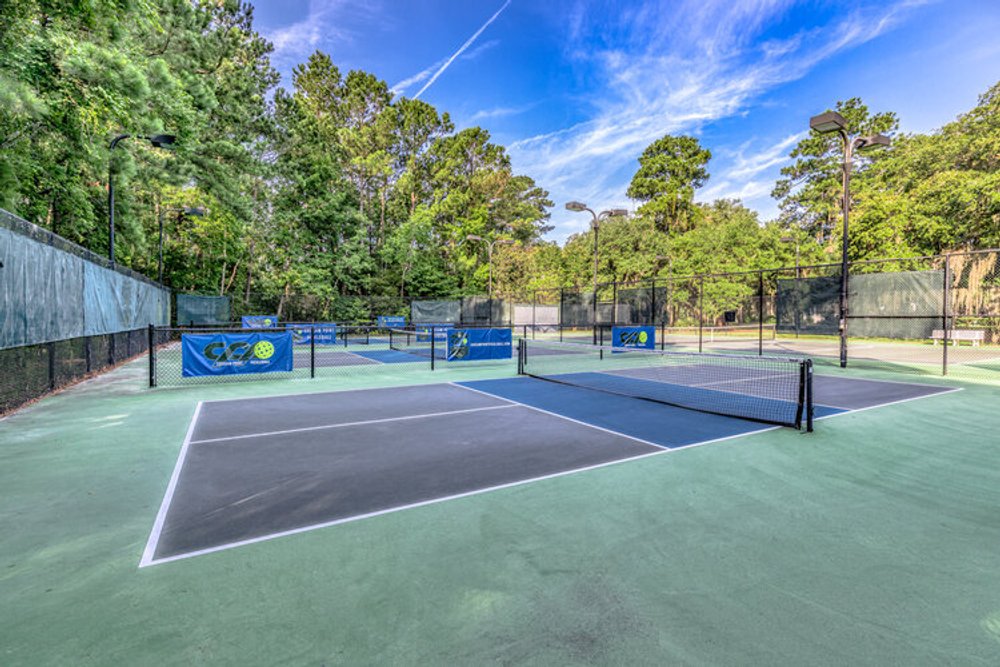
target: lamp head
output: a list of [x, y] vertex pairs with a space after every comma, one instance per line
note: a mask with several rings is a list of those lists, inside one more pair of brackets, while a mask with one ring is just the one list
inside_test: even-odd
[[570, 201], [565, 204], [565, 209], [572, 211], [579, 212], [587, 210], [586, 204], [576, 201]]
[[845, 131], [847, 127], [847, 121], [838, 113], [833, 111], [829, 111], [810, 118], [810, 128], [820, 133], [826, 133], [838, 131]]
[[876, 134], [860, 138], [857, 141], [857, 150], [865, 150], [879, 146], [885, 147], [891, 144], [890, 138], [880, 134]]

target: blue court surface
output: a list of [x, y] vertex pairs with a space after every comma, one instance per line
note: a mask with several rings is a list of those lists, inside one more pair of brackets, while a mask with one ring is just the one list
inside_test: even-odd
[[[205, 402], [197, 406], [140, 565], [155, 565], [387, 513], [578, 472], [781, 427], [690, 410], [527, 377]], [[819, 419], [956, 390], [939, 386], [815, 376], [816, 415]]]

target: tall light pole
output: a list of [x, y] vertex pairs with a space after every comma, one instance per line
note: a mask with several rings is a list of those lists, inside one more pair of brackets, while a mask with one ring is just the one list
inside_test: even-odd
[[611, 209], [603, 211], [599, 214], [596, 213], [585, 204], [577, 201], [570, 201], [565, 204], [565, 209], [576, 212], [588, 211], [592, 216], [592, 226], [594, 234], [594, 257], [593, 286], [595, 305], [596, 308], [598, 285], [598, 241], [600, 222], [608, 217], [621, 216], [627, 216], [629, 212], [625, 209]]
[[200, 217], [207, 215], [207, 210], [199, 207], [165, 207], [161, 206], [158, 214], [159, 230], [158, 259], [158, 277], [157, 282], [162, 284], [163, 276], [163, 254], [164, 232], [164, 214], [167, 212], [176, 212], [185, 215]]
[[[115, 263], [115, 206], [112, 153], [120, 142], [133, 136], [128, 134], [120, 134], [113, 139], [109, 145], [108, 192], [109, 224], [109, 259], [113, 267]], [[155, 147], [160, 148], [168, 148], [176, 142], [176, 136], [163, 134], [163, 135], [138, 136], [147, 140]]]
[[810, 129], [822, 134], [837, 132], [841, 136], [844, 156], [842, 180], [843, 184], [842, 205], [843, 226], [841, 268], [840, 313], [840, 365], [843, 369], [847, 364], [848, 277], [848, 224], [850, 204], [850, 179], [855, 152], [879, 146], [890, 146], [890, 138], [880, 134], [861, 137], [851, 137], [847, 130], [847, 121], [837, 112], [829, 111], [810, 118]]
[[[489, 285], [488, 292], [489, 296], [491, 313], [492, 313], [492, 301], [493, 297], [492, 276], [493, 250], [496, 245], [513, 244], [516, 242], [512, 239], [497, 238], [487, 243], [489, 272]], [[466, 240], [482, 241], [486, 240], [480, 236], [470, 234], [466, 236]]]

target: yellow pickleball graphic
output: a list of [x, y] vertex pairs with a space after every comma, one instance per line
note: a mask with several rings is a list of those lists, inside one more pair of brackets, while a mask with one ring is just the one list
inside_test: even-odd
[[262, 360], [266, 360], [273, 356], [275, 350], [273, 344], [268, 341], [260, 341], [254, 345], [254, 356]]
[[646, 343], [648, 339], [648, 335], [646, 331], [641, 331], [639, 334], [639, 342], [644, 344]]

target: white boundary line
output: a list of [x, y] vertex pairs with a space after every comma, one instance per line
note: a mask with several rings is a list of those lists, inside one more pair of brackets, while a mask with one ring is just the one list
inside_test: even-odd
[[659, 455], [672, 450], [660, 450], [627, 458], [615, 460], [593, 465], [532, 478], [525, 479], [451, 495], [384, 509], [270, 534], [171, 556], [139, 565], [157, 565], [266, 541], [369, 518], [486, 493], [568, 475]]
[[756, 430], [671, 448], [524, 404], [479, 390], [455, 383], [441, 383], [504, 401], [509, 405], [493, 407], [520, 407], [654, 447], [656, 451], [582, 467], [514, 481], [498, 485], [389, 508], [247, 539], [154, 560], [153, 556], [159, 536], [187, 450], [201, 404], [196, 411], [172, 478], [141, 562], [140, 568], [189, 558], [248, 545], [405, 510], [426, 506], [588, 471], [668, 453], [715, 443], [766, 431], [779, 430], [780, 426], [767, 427]]
[[191, 441], [192, 436], [204, 402], [199, 402], [194, 412], [165, 493], [163, 498], [139, 564], [140, 568], [153, 564], [153, 559], [167, 513], [172, 500]]
[[[350, 392], [384, 391], [396, 389], [410, 389], [418, 387], [443, 386], [450, 383], [437, 380], [431, 382], [399, 385], [389, 387], [383, 386], [335, 389], [315, 392], [302, 392], [258, 395], [213, 399], [204, 403], [220, 403], [238, 401], [248, 401], [290, 397], [307, 396], [311, 397]], [[225, 386], [223, 385], [210, 385], [214, 386]]]
[[448, 384], [468, 391], [506, 401], [511, 404], [554, 417], [593, 429], [614, 435], [618, 437], [623, 437], [650, 446], [657, 447], [658, 449], [669, 450], [670, 448], [650, 441], [585, 422], [563, 415], [533, 406], [492, 394], [488, 392], [476, 389], [459, 384], [451, 382]]
[[510, 405], [495, 405], [482, 407], [394, 417], [314, 426], [267, 432], [260, 432], [242, 435], [221, 437], [193, 441], [189, 444], [203, 444], [272, 436], [339, 428], [383, 423], [427, 418], [461, 414], [501, 409], [508, 409], [516, 406]]
[[597, 430], [659, 448], [669, 452], [717, 442], [752, 434], [785, 428], [781, 426], [767, 426], [757, 429], [736, 434], [690, 444], [673, 447], [662, 445], [616, 431], [578, 420], [573, 418], [489, 393], [459, 384], [449, 383], [464, 389], [510, 402], [518, 406]]
[[[847, 408], [825, 404], [817, 404], [825, 407], [832, 408], [845, 411], [838, 413], [814, 418], [814, 421], [823, 420], [871, 410], [918, 400], [936, 397], [958, 392], [964, 389], [959, 387], [957, 388], [952, 388], [942, 391], [898, 400], [860, 408]], [[931, 385], [921, 385], [924, 386], [933, 386]]]
[[[782, 429], [782, 426], [772, 426], [723, 437], [671, 448], [531, 406], [483, 391], [452, 382], [436, 384], [453, 386], [504, 401], [511, 405], [498, 407], [521, 407], [658, 448], [653, 452], [545, 475], [408, 504], [247, 539], [154, 560], [153, 556], [189, 445], [191, 437], [203, 403], [199, 402], [193, 417], [169, 484], [140, 563], [139, 568], [167, 563], [240, 547], [401, 511], [445, 502], [602, 468], [743, 437], [764, 432]], [[825, 406], [848, 411], [815, 418], [817, 421], [897, 404], [961, 391], [962, 387], [854, 410]]]

